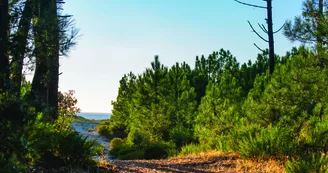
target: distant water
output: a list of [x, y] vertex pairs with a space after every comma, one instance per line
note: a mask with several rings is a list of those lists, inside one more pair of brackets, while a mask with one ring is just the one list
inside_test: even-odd
[[83, 113], [79, 113], [76, 115], [81, 116], [87, 119], [94, 120], [102, 120], [109, 119], [109, 118], [111, 114], [109, 113], [91, 113], [81, 112]]

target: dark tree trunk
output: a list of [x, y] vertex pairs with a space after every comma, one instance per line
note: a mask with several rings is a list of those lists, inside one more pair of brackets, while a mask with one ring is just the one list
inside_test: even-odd
[[272, 74], [274, 70], [274, 66], [275, 64], [274, 59], [275, 61], [274, 55], [275, 57], [274, 50], [274, 36], [273, 29], [272, 12], [272, 0], [266, 0], [267, 2], [267, 16], [268, 32], [269, 50], [269, 70], [270, 74]]
[[11, 66], [12, 82], [11, 84], [12, 90], [16, 97], [19, 98], [20, 96], [21, 90], [22, 72], [23, 66], [24, 56], [26, 52], [26, 46], [28, 42], [27, 40], [28, 38], [28, 34], [30, 27], [32, 16], [32, 0], [27, 0], [23, 11], [21, 19], [19, 23], [18, 30], [16, 34], [13, 39], [13, 51]]
[[52, 36], [50, 42], [52, 46], [50, 59], [51, 63], [49, 65], [50, 75], [50, 79], [48, 91], [48, 102], [49, 106], [53, 109], [52, 111], [53, 119], [57, 119], [58, 117], [58, 93], [59, 73], [59, 29], [57, 13], [57, 1], [55, 0], [51, 0], [50, 8], [49, 11], [51, 11], [50, 17], [52, 22], [51, 24]]
[[5, 91], [9, 88], [9, 63], [7, 46], [8, 44], [8, 37], [9, 21], [9, 17], [8, 8], [9, 8], [8, 4], [8, 0], [0, 0], [0, 90]]
[[47, 113], [49, 119], [56, 119], [58, 116], [58, 85], [59, 77], [58, 79], [59, 69], [59, 29], [57, 13], [57, 4], [56, 0], [39, 0], [38, 21], [34, 29], [35, 41], [36, 65], [35, 73], [32, 84], [32, 95], [37, 105], [38, 111], [42, 111]]
[[49, 82], [49, 78], [47, 74], [47, 64], [48, 58], [47, 60], [48, 48], [49, 48], [47, 36], [49, 31], [48, 27], [46, 23], [46, 7], [48, 3], [47, 0], [39, 0], [35, 2], [34, 14], [37, 20], [33, 27], [33, 31], [35, 43], [35, 56], [36, 66], [34, 75], [32, 83], [31, 94], [32, 98], [30, 98], [34, 100], [34, 105], [38, 112], [44, 112], [47, 107], [47, 86]]
[[324, 7], [323, 0], [319, 0], [318, 8], [318, 12], [317, 21], [318, 21], [317, 28], [317, 46], [319, 51], [321, 51], [323, 43], [323, 37], [324, 31], [322, 30], [326, 29], [322, 27], [322, 23], [320, 22], [324, 22]]

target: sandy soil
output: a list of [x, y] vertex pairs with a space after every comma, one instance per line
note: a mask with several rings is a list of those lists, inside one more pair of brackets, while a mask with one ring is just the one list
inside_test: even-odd
[[90, 131], [87, 130], [90, 129], [95, 129], [97, 125], [97, 124], [79, 123], [73, 122], [72, 124], [72, 128], [79, 133], [84, 136], [88, 137], [89, 140], [95, 140], [99, 143], [103, 145], [105, 149], [105, 152], [103, 157], [96, 157], [94, 158], [98, 160], [101, 159], [111, 159], [111, 157], [109, 154], [109, 139], [103, 136], [99, 135], [97, 131], [96, 130]]
[[199, 173], [204, 173], [225, 172], [230, 173], [235, 172], [240, 173], [238, 172], [265, 173], [281, 173], [285, 172], [282, 166], [282, 164], [274, 160], [264, 161], [258, 161], [244, 160], [238, 157], [238, 154], [230, 154], [213, 151], [212, 152], [208, 152], [197, 155], [193, 155], [178, 157], [162, 160], [118, 160], [111, 161], [112, 166], [116, 172], [129, 173], [131, 172], [136, 173], [149, 172], [160, 173], [164, 172], [181, 173], [190, 173], [194, 172]]

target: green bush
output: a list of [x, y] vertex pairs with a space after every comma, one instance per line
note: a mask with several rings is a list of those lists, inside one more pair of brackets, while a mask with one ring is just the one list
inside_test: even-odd
[[0, 154], [0, 172], [3, 173], [12, 173], [25, 172], [27, 165], [25, 165], [19, 162], [16, 157], [10, 157], [10, 158], [8, 161], [4, 154]]
[[148, 145], [150, 142], [150, 137], [149, 133], [146, 132], [139, 129], [133, 129], [133, 131], [132, 129], [128, 135], [127, 139], [127, 143], [134, 145], [137, 147], [141, 148]]
[[134, 151], [121, 155], [118, 156], [119, 159], [126, 160], [130, 160], [143, 159], [145, 158], [145, 154], [144, 150], [134, 150]]
[[110, 149], [111, 149], [119, 145], [120, 145], [124, 144], [124, 140], [120, 138], [113, 138], [110, 143], [109, 145]]
[[101, 156], [99, 155], [104, 155], [104, 151], [105, 149], [103, 145], [95, 141], [95, 143], [92, 149], [93, 149], [93, 150], [94, 155]]
[[181, 150], [179, 154], [182, 155], [186, 155], [190, 154], [203, 152], [208, 150], [211, 149], [209, 146], [204, 144], [205, 145], [195, 144], [190, 144], [188, 145], [187, 145], [181, 148]]
[[303, 152], [311, 153], [315, 152], [320, 151], [328, 152], [328, 117], [311, 117], [310, 120], [306, 121], [301, 129], [299, 133], [298, 140], [300, 144], [300, 150], [298, 154], [300, 156], [305, 153]]
[[273, 156], [278, 157], [286, 155], [292, 155], [294, 154], [294, 150], [296, 147], [295, 143], [293, 138], [286, 129], [275, 127], [273, 127], [269, 126], [268, 128], [264, 128], [260, 131], [253, 135], [249, 132], [249, 136], [244, 137], [239, 141], [240, 153], [242, 157], [247, 158], [257, 157], [258, 158], [264, 158], [271, 157]]
[[98, 132], [99, 134], [105, 136], [109, 136], [113, 134], [113, 133], [110, 129], [107, 123], [107, 122], [105, 123], [101, 123], [101, 124], [97, 126]]
[[211, 149], [213, 149], [225, 151], [239, 151], [239, 142], [244, 139], [243, 138], [251, 136], [256, 136], [254, 135], [260, 131], [263, 128], [258, 125], [253, 124], [249, 124], [245, 125], [241, 123], [242, 124], [235, 125], [237, 126], [233, 129], [232, 129], [227, 133], [221, 134], [220, 136], [211, 138], [208, 140], [211, 147]]
[[36, 163], [49, 168], [55, 168], [65, 166], [75, 167], [89, 165], [93, 165], [96, 163], [91, 159], [95, 154], [95, 141], [91, 141], [87, 140], [87, 137], [83, 137], [76, 132], [69, 130], [63, 130], [59, 131], [54, 128], [57, 127], [53, 124], [47, 123], [41, 121], [42, 117], [40, 114], [35, 121], [31, 121], [24, 129], [25, 135], [26, 140], [27, 138], [28, 143], [27, 147], [30, 148], [30, 156]]
[[295, 173], [306, 172], [310, 172], [327, 173], [328, 171], [328, 158], [326, 154], [320, 153], [315, 153], [317, 154], [312, 154], [312, 156], [310, 157], [306, 157], [299, 160], [295, 159], [290, 160], [292, 161], [287, 161], [287, 162], [284, 167], [287, 173]]
[[123, 145], [118, 145], [114, 147], [110, 150], [110, 154], [114, 156], [119, 157], [120, 155], [124, 155], [131, 152], [135, 151], [135, 148], [131, 145], [125, 144], [121, 144]]
[[176, 146], [180, 148], [181, 147], [187, 144], [191, 143], [195, 141], [193, 137], [193, 131], [190, 129], [186, 128], [182, 126], [177, 126], [179, 127], [176, 127], [171, 130], [170, 131], [169, 135], [171, 140], [176, 144]]
[[170, 148], [171, 147], [167, 144], [161, 143], [154, 143], [156, 144], [151, 144], [145, 147], [144, 150], [145, 159], [162, 159], [168, 157], [168, 151]]

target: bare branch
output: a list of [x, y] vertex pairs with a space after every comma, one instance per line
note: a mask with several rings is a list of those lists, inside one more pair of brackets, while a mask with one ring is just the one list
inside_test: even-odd
[[283, 24], [281, 28], [274, 32], [272, 33], [275, 34], [279, 32], [284, 28], [285, 24]]
[[265, 28], [263, 24], [262, 25], [258, 23], [258, 25], [262, 30], [263, 32], [268, 33], [267, 29]]
[[254, 46], [261, 51], [264, 52], [264, 50], [259, 47], [255, 42], [254, 45]]
[[74, 16], [72, 15], [57, 15], [57, 17], [64, 18], [68, 18]]
[[243, 2], [242, 2], [238, 0], [234, 0], [234, 1], [239, 3], [243, 5], [254, 7], [258, 8], [267, 9], [267, 7], [263, 6], [255, 5]]
[[253, 32], [257, 34], [256, 35], [266, 42], [270, 42], [264, 38], [253, 28], [252, 24], [248, 21], [248, 23], [250, 26]]

